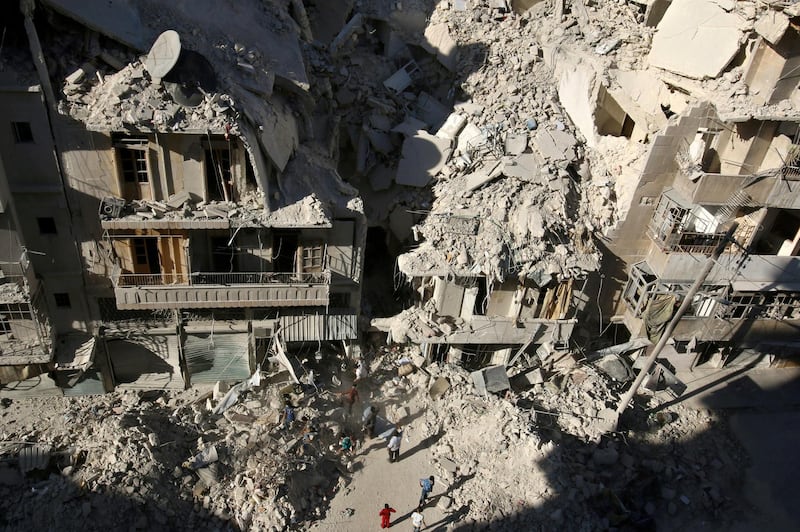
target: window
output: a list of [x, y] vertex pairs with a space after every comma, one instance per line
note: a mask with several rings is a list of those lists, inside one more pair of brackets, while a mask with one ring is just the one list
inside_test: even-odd
[[31, 127], [29, 122], [12, 122], [12, 127], [14, 132], [15, 142], [19, 144], [22, 143], [33, 143], [33, 136]]
[[322, 270], [323, 260], [323, 245], [319, 242], [304, 243], [302, 248], [303, 272], [319, 272]]
[[136, 265], [144, 265], [148, 264], [146, 244], [144, 239], [138, 238], [140, 239], [133, 239], [134, 258]]
[[120, 162], [124, 183], [148, 183], [149, 179], [146, 155], [146, 151], [142, 149], [120, 148], [118, 152], [120, 156]]
[[57, 230], [56, 225], [54, 218], [50, 217], [38, 217], [37, 221], [40, 233], [41, 234], [57, 234]]
[[54, 293], [54, 298], [56, 306], [60, 308], [70, 308], [71, 306], [70, 298], [68, 293]]

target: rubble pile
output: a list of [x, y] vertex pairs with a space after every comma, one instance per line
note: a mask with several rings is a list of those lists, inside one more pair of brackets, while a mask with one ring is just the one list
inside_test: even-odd
[[[680, 406], [648, 414], [639, 405], [625, 416], [630, 429], [623, 433], [603, 433], [604, 412], [615, 406], [618, 396], [607, 378], [586, 366], [552, 374], [541, 383], [520, 394], [477, 396], [467, 373], [456, 366], [427, 366], [430, 377], [419, 373], [409, 376], [410, 388], [427, 387], [437, 379], [446, 378], [450, 388], [437, 399], [424, 396], [425, 414], [411, 427], [436, 441], [432, 446], [437, 476], [445, 493], [437, 504], [447, 512], [458, 513], [464, 525], [480, 527], [493, 523], [498, 530], [543, 529], [596, 530], [627, 526], [654, 526], [654, 519], [667, 528], [694, 527], [711, 520], [721, 526], [735, 522], [744, 510], [739, 500], [744, 453], [728, 432], [725, 419], [709, 411], [696, 411]], [[647, 408], [655, 408], [661, 400], [652, 397]]]
[[[195, 390], [169, 395], [151, 392], [130, 392], [83, 398], [40, 398], [28, 404], [4, 403], [0, 413], [3, 427], [0, 437], [0, 509], [0, 523], [19, 530], [53, 529], [64, 519], [88, 524], [89, 529], [106, 529], [121, 521], [137, 528], [163, 528], [190, 530], [219, 528], [281, 530], [291, 523], [321, 517], [346, 468], [328, 447], [337, 441], [341, 429], [337, 423], [320, 424], [319, 401], [314, 399], [297, 409], [297, 425], [292, 433], [285, 433], [276, 422], [284, 400], [275, 385], [254, 390], [221, 416], [212, 414], [210, 392], [199, 396]], [[43, 458], [31, 466], [25, 457], [33, 449]], [[301, 418], [313, 429], [301, 432]], [[310, 432], [315, 437], [303, 439]]]
[[104, 77], [87, 74], [88, 67], [82, 67], [67, 78], [64, 88], [65, 99], [60, 101], [61, 107], [60, 112], [84, 123], [91, 129], [122, 131], [133, 125], [149, 128], [155, 131], [226, 131], [236, 134], [237, 115], [231, 97], [225, 94], [214, 93], [203, 96], [202, 102], [193, 107], [179, 104], [167, 95], [167, 90], [162, 84], [154, 85], [142, 62], [138, 61], [124, 67], [121, 71]]

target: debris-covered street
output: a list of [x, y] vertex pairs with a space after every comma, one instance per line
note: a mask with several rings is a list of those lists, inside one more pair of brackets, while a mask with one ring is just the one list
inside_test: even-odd
[[0, 10], [0, 255], [0, 531], [85, 530], [358, 531], [386, 528], [441, 531], [789, 531], [800, 522], [791, 494], [798, 467], [800, 272], [800, 2], [796, 0], [222, 0], [13, 0]]
[[[390, 350], [371, 361], [369, 378], [357, 384], [360, 396], [350, 415], [336, 393], [349, 386], [335, 387], [323, 372], [317, 389], [291, 395], [298, 417], [287, 432], [280, 421], [282, 399], [265, 380], [220, 416], [207, 410], [219, 402], [194, 390], [180, 393], [125, 393], [78, 399], [56, 398], [6, 401], [1, 412], [3, 451], [8, 457], [24, 449], [38, 449], [44, 458], [26, 461], [24, 475], [11, 462], [1, 466], [4, 525], [10, 530], [43, 530], [61, 527], [65, 518], [79, 528], [102, 530], [127, 522], [131, 528], [182, 529], [281, 529], [294, 521], [304, 528], [361, 530], [375, 528], [384, 501], [398, 509], [395, 518], [407, 519], [417, 502], [419, 477], [435, 476], [435, 487], [423, 513], [428, 524], [453, 529], [542, 530], [650, 529], [724, 530], [751, 511], [741, 492], [747, 458], [730, 434], [724, 415], [676, 406], [648, 416], [639, 408], [631, 412], [630, 429], [606, 436], [596, 430], [603, 411], [617, 398], [612, 382], [588, 365], [555, 372], [526, 392], [499, 397], [474, 395], [468, 374], [456, 367], [434, 365], [398, 378], [398, 364], [406, 354]], [[385, 439], [362, 437], [360, 415], [366, 404], [377, 405], [381, 417], [402, 426], [403, 436], [399, 462], [389, 463]], [[339, 444], [344, 433], [356, 442], [352, 454], [342, 454]], [[202, 451], [214, 448], [211, 458]], [[303, 434], [316, 434], [306, 442]]]

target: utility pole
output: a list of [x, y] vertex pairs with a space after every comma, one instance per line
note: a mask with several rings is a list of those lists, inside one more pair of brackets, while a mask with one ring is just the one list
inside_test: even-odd
[[718, 259], [727, 245], [732, 240], [732, 236], [738, 227], [738, 223], [734, 222], [706, 262], [702, 270], [695, 281], [689, 289], [678, 309], [666, 327], [631, 387], [622, 398], [617, 408], [612, 430], [616, 431], [620, 417], [627, 407], [662, 350], [671, 336], [675, 328]]

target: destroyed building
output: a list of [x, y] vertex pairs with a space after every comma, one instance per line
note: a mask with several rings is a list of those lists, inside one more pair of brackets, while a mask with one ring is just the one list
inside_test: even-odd
[[[330, 341], [349, 351], [356, 339], [365, 226], [362, 204], [355, 189], [342, 181], [324, 143], [315, 141], [310, 114], [314, 108], [298, 25], [284, 9], [267, 10], [249, 2], [238, 15], [199, 23], [201, 7], [187, 1], [170, 6], [130, 4], [101, 7], [58, 0], [7, 5], [3, 9], [13, 23], [4, 56], [3, 110], [10, 123], [4, 130], [3, 152], [8, 248], [8, 291], [6, 339], [36, 346], [27, 363], [3, 349], [3, 364], [19, 367], [39, 363], [43, 369], [59, 368], [58, 344], [83, 360], [84, 377], [72, 374], [68, 382], [77, 392], [99, 392], [115, 387], [181, 389], [192, 384], [245, 378], [263, 360], [270, 341], [281, 341], [288, 349]], [[37, 338], [16, 330], [24, 312]], [[45, 386], [46, 374], [35, 382], [16, 382], [18, 388]]]
[[[787, 2], [602, 1], [405, 3], [312, 2], [240, 7], [210, 22], [196, 5], [115, 2], [101, 9], [66, 0], [27, 1], [5, 8], [11, 24], [3, 58], [3, 106], [12, 122], [3, 140], [10, 241], [6, 262], [26, 264], [26, 278], [11, 264], [7, 268], [33, 306], [23, 312], [37, 324], [40, 372], [63, 363], [70, 385], [98, 391], [117, 386], [174, 388], [247, 376], [277, 336], [290, 347], [318, 350], [329, 340], [351, 352], [357, 347], [360, 314], [397, 342], [414, 342], [429, 359], [506, 365], [534, 352], [594, 346], [598, 330], [645, 337], [650, 313], [685, 291], [704, 256], [738, 220], [737, 246], [728, 247], [729, 267], [718, 267], [675, 339], [708, 353], [744, 339], [750, 348], [794, 319], [790, 244], [794, 239], [790, 193], [797, 139], [797, 5]], [[369, 235], [381, 244], [366, 265], [397, 260], [395, 285], [413, 294], [400, 313], [379, 290], [364, 295], [364, 255]], [[757, 327], [736, 326], [744, 314], [758, 321]], [[693, 38], [675, 40], [676, 30], [687, 28]], [[479, 28], [486, 36], [480, 44], [470, 36]]]
[[426, 357], [481, 366], [488, 364], [510, 364], [530, 345], [544, 345], [546, 349], [567, 349], [582, 305], [587, 274], [597, 269], [600, 256], [584, 225], [574, 223], [580, 196], [570, 172], [577, 172], [576, 139], [562, 128], [536, 132], [528, 149], [528, 132], [503, 131], [488, 127], [480, 129], [468, 122], [467, 115], [454, 113], [436, 135], [454, 142], [453, 174], [438, 181], [434, 188], [435, 200], [424, 221], [412, 229], [421, 244], [398, 258], [398, 268], [418, 295], [418, 304], [391, 319], [372, 322], [390, 332], [391, 341], [419, 343]]
[[[153, 0], [20, 0], [0, 7], [5, 23], [0, 48], [0, 243], [0, 522], [13, 529], [110, 528], [124, 522], [135, 528], [274, 530], [375, 526], [375, 494], [400, 508], [420, 508], [406, 482], [421, 470], [436, 476], [436, 502], [424, 508], [431, 527], [510, 530], [696, 529], [742, 525], [754, 511], [744, 489], [748, 456], [728, 432], [726, 414], [673, 401], [680, 387], [649, 378], [636, 402], [620, 397], [634, 373], [626, 353], [644, 351], [658, 335], [675, 340], [663, 352], [678, 370], [703, 362], [752, 361], [730, 347], [777, 354], [795, 351], [798, 229], [795, 193], [798, 136], [797, 1], [705, 0]], [[403, 431], [398, 481], [386, 484], [381, 437]], [[362, 406], [378, 407], [377, 438], [360, 437]], [[713, 252], [724, 249], [696, 298], [685, 296]], [[676, 328], [661, 334], [682, 298], [693, 303]]]
[[[604, 117], [590, 137], [601, 150], [607, 134], [625, 137], [647, 149], [641, 157], [633, 157], [635, 172], [624, 187], [617, 186], [619, 223], [607, 232], [610, 257], [620, 259], [622, 265], [607, 260], [606, 280], [599, 299], [607, 324], [623, 324], [631, 336], [657, 338], [717, 246], [725, 247], [671, 335], [676, 344], [664, 352], [678, 369], [736, 364], [776, 363], [797, 351], [795, 330], [800, 302], [797, 268], [800, 215], [796, 186], [800, 137], [800, 100], [797, 77], [792, 74], [798, 63], [798, 4], [776, 2], [770, 5], [746, 2], [672, 2], [653, 24], [652, 46], [641, 70], [618, 74], [609, 89], [600, 86], [595, 118]], [[674, 36], [687, 34], [687, 28], [693, 28], [689, 42]], [[641, 102], [649, 102], [650, 114], [641, 114]], [[699, 55], [697, 49], [712, 50]]]

